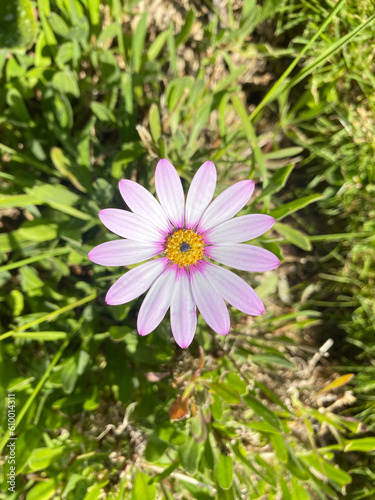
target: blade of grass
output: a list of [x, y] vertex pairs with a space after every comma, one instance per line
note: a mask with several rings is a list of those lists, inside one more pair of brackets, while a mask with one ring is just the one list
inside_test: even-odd
[[52, 321], [62, 314], [66, 312], [76, 308], [90, 301], [96, 299], [96, 292], [92, 294], [77, 301], [72, 304], [70, 304], [37, 319], [24, 325], [17, 330], [12, 330], [7, 332], [0, 336], [0, 341], [10, 337], [19, 332], [24, 331], [32, 327], [40, 324], [46, 321]]
[[350, 41], [356, 37], [359, 33], [372, 23], [374, 22], [375, 18], [375, 13], [372, 16], [349, 33], [342, 37], [334, 43], [332, 45], [313, 61], [302, 69], [295, 77], [291, 79], [289, 83], [286, 85], [285, 90], [289, 90], [308, 75], [310, 74], [318, 67], [326, 61], [333, 55], [346, 45]]
[[38, 254], [38, 255], [7, 264], [3, 266], [0, 266], [0, 271], [7, 271], [18, 268], [31, 263], [36, 262], [45, 258], [53, 257], [65, 254], [72, 250], [68, 247], [60, 248], [54, 250], [50, 250], [46, 252]]
[[258, 114], [266, 105], [275, 100], [278, 94], [283, 90], [281, 87], [283, 83], [296, 66], [302, 57], [313, 45], [315, 41], [321, 34], [334, 17], [344, 4], [346, 0], [340, 0], [335, 6], [326, 20], [311, 39], [305, 46], [281, 76], [262, 100], [249, 117], [250, 121], [254, 119]]
[[[52, 370], [59, 360], [63, 352], [70, 342], [67, 339], [62, 345], [59, 350], [56, 354], [48, 368], [43, 376], [28, 399], [25, 404], [22, 408], [18, 413], [15, 424], [16, 430], [22, 420], [29, 409], [35, 398], [49, 376]], [[0, 443], [0, 455], [6, 445], [9, 436], [9, 430], [7, 430], [4, 435]]]
[[27, 155], [23, 153], [17, 151], [1, 143], [0, 144], [0, 151], [7, 153], [17, 159], [21, 162], [25, 164], [29, 164], [50, 175], [56, 176], [56, 172], [38, 160]]
[[258, 144], [258, 143], [255, 131], [250, 121], [246, 110], [241, 100], [236, 95], [232, 94], [231, 99], [234, 107], [240, 119], [246, 135], [248, 140], [251, 145], [254, 155], [255, 160], [261, 173], [263, 182], [263, 189], [268, 185], [268, 174], [267, 170], [265, 166], [264, 156]]

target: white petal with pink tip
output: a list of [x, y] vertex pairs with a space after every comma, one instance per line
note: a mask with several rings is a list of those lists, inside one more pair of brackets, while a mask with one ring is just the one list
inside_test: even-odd
[[230, 324], [229, 314], [225, 303], [222, 297], [208, 278], [204, 274], [204, 266], [192, 266], [191, 271], [190, 278], [193, 298], [199, 310], [207, 324], [216, 332], [221, 335], [225, 335], [229, 332]]
[[178, 266], [172, 265], [161, 274], [151, 287], [146, 296], [139, 311], [137, 322], [137, 328], [140, 335], [147, 335], [155, 329], [161, 322], [170, 306], [175, 288], [175, 283]]
[[167, 233], [171, 231], [172, 227], [168, 219], [159, 203], [154, 196], [141, 185], [131, 180], [122, 179], [119, 183], [119, 188], [121, 195], [125, 202], [129, 207], [131, 211], [143, 217], [154, 224], [158, 228]]
[[264, 307], [261, 300], [251, 286], [242, 279], [239, 276], [228, 270], [210, 263], [207, 263], [204, 269], [206, 275], [213, 283], [224, 299], [235, 308], [247, 314], [256, 316], [264, 314]]
[[107, 304], [112, 305], [124, 304], [138, 297], [150, 288], [154, 281], [159, 277], [169, 264], [169, 260], [165, 258], [161, 258], [141, 265], [128, 271], [115, 282], [110, 288], [107, 293], [105, 300]]
[[121, 240], [116, 240], [103, 243], [97, 246], [90, 251], [88, 255], [89, 259], [97, 264], [107, 266], [122, 266], [129, 265], [141, 262], [155, 256], [163, 250], [163, 246], [156, 244], [147, 244], [123, 239]]
[[184, 206], [185, 202], [183, 189], [181, 181], [177, 172], [173, 165], [167, 159], [163, 159], [158, 162], [155, 173], [155, 185], [158, 198], [166, 214], [172, 223], [177, 228], [182, 228], [184, 225]]
[[104, 209], [99, 212], [99, 217], [103, 224], [112, 232], [124, 238], [127, 238], [135, 241], [155, 243], [164, 243], [165, 237], [161, 231], [152, 223], [146, 219], [132, 212], [119, 209]]
[[274, 269], [280, 264], [279, 260], [274, 254], [263, 248], [251, 245], [243, 244], [234, 244], [232, 245], [214, 245], [205, 249], [205, 254], [220, 263], [239, 270], [254, 272], [262, 272]]
[[182, 348], [187, 348], [191, 343], [194, 337], [197, 323], [197, 319], [196, 306], [192, 294], [189, 275], [185, 268], [180, 268], [178, 272], [177, 281], [175, 285], [175, 292], [173, 296], [170, 309], [171, 325], [172, 332], [177, 344]]
[[243, 180], [231, 186], [224, 191], [212, 202], [204, 213], [197, 229], [201, 233], [205, 233], [210, 229], [231, 218], [239, 212], [246, 204], [249, 200], [254, 190], [254, 182], [250, 180]]
[[207, 245], [215, 243], [222, 244], [226, 244], [241, 243], [256, 238], [269, 230], [274, 223], [274, 218], [264, 214], [252, 214], [242, 216], [226, 221], [215, 227], [202, 237]]
[[216, 168], [213, 162], [207, 161], [197, 171], [193, 178], [187, 195], [186, 204], [186, 227], [190, 229], [194, 228], [200, 220], [205, 210], [211, 201], [215, 191], [217, 176]]

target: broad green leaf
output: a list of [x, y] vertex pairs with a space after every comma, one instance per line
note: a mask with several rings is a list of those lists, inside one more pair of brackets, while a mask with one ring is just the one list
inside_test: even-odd
[[134, 332], [134, 329], [128, 326], [113, 326], [109, 328], [109, 332], [113, 340], [118, 341], [123, 340], [130, 332]]
[[42, 184], [38, 185], [35, 185], [28, 193], [44, 202], [51, 203], [59, 203], [69, 205], [73, 204], [79, 200], [79, 196], [73, 192], [67, 189], [64, 185], [58, 184]]
[[31, 46], [35, 39], [37, 34], [37, 24], [33, 12], [32, 3], [28, 0], [12, 0], [1, 2], [0, 21], [0, 52], [22, 52]]
[[220, 421], [222, 419], [223, 413], [223, 409], [222, 402], [218, 395], [213, 393], [212, 398], [213, 402], [212, 400], [211, 408], [212, 416], [216, 421]]
[[87, 351], [83, 350], [80, 350], [78, 357], [77, 366], [77, 373], [79, 376], [82, 375], [86, 368], [88, 364], [90, 359], [90, 355]]
[[33, 243], [48, 241], [56, 239], [58, 227], [57, 224], [53, 223], [42, 224], [38, 221], [30, 223], [26, 223], [17, 230], [4, 234], [0, 234], [0, 252], [7, 252], [19, 248], [24, 248]]
[[76, 77], [73, 72], [67, 71], [59, 71], [54, 74], [51, 83], [52, 87], [57, 90], [64, 94], [68, 94], [74, 97], [80, 97], [80, 92], [77, 81]]
[[321, 457], [320, 456], [319, 460], [316, 454], [310, 453], [311, 454], [301, 456], [300, 459], [305, 462], [311, 467], [315, 468], [319, 473], [324, 475], [330, 480], [335, 482], [341, 487], [351, 483], [351, 476], [336, 465], [332, 464]]
[[110, 109], [105, 105], [96, 101], [92, 101], [90, 105], [91, 109], [100, 121], [116, 123], [116, 119], [114, 115]]
[[0, 199], [0, 207], [1, 209], [17, 207], [24, 207], [28, 205], [37, 204], [41, 202], [41, 200], [35, 196], [31, 194], [21, 194], [17, 195], [1, 196]]
[[313, 248], [307, 236], [302, 232], [285, 224], [278, 222], [274, 224], [273, 229], [280, 234], [290, 243], [295, 245], [303, 250], [309, 251]]
[[88, 0], [88, 7], [91, 25], [94, 27], [98, 26], [100, 22], [100, 0]]
[[[217, 490], [217, 495], [216, 499], [219, 500], [235, 500], [236, 498], [234, 494], [233, 488], [231, 488], [227, 490], [221, 489], [219, 486]], [[204, 500], [207, 500], [213, 497], [208, 497]]]
[[151, 438], [148, 440], [145, 452], [145, 457], [148, 462], [155, 462], [163, 455], [166, 450], [169, 444], [164, 441], [157, 439]]
[[15, 88], [11, 88], [7, 93], [6, 99], [8, 106], [8, 110], [10, 118], [22, 122], [31, 122], [31, 118], [28, 110], [26, 106], [23, 98], [20, 92]]
[[135, 32], [132, 38], [132, 50], [133, 68], [135, 73], [139, 73], [140, 69], [141, 69], [142, 57], [145, 42], [147, 27], [147, 12], [145, 12], [140, 19], [136, 27]]
[[[304, 148], [299, 146], [295, 147], [293, 147], [280, 149], [276, 151], [273, 151], [269, 153], [265, 153], [264, 156], [266, 160], [270, 160], [290, 158], [290, 157], [295, 156], [302, 152]], [[271, 177], [277, 179], [277, 175], [280, 171], [281, 170], [286, 169], [290, 169], [294, 167], [294, 165], [290, 165], [281, 168], [276, 171], [276, 173]]]
[[228, 490], [231, 487], [233, 479], [233, 461], [231, 455], [220, 455], [220, 458], [216, 473], [216, 477], [220, 487], [224, 490]]
[[233, 480], [233, 461], [231, 455], [222, 455], [221, 453], [219, 462], [216, 473], [216, 477], [219, 485], [221, 488], [226, 490], [230, 488]]
[[188, 38], [194, 23], [195, 19], [195, 12], [191, 9], [187, 12], [186, 16], [185, 23], [181, 29], [180, 33], [177, 35], [176, 40], [176, 47], [181, 44], [185, 43], [185, 42]]
[[201, 449], [201, 445], [195, 441], [194, 437], [190, 437], [186, 440], [185, 444], [179, 447], [178, 451], [180, 462], [183, 468], [190, 474], [194, 474], [197, 468], [198, 463]]
[[265, 298], [269, 296], [274, 294], [277, 290], [278, 284], [278, 276], [274, 273], [273, 273], [263, 278], [263, 279], [260, 285], [258, 285], [255, 289], [256, 293], [258, 294], [260, 298]]
[[211, 389], [225, 401], [230, 404], [240, 404], [241, 400], [240, 396], [237, 390], [232, 386], [228, 384], [224, 383], [217, 382], [213, 382], [211, 385]]
[[131, 500], [140, 500], [138, 499], [147, 500], [155, 500], [156, 494], [156, 489], [154, 484], [150, 484], [150, 476], [144, 474], [138, 470], [137, 471], [135, 477], [133, 486], [131, 494]]
[[277, 430], [281, 432], [282, 428], [278, 418], [275, 414], [258, 400], [254, 397], [249, 394], [242, 397], [244, 402], [249, 406], [260, 419], [264, 419], [268, 423]]
[[307, 206], [312, 203], [324, 198], [324, 195], [320, 194], [313, 194], [308, 196], [295, 200], [282, 206], [272, 210], [269, 214], [277, 220], [280, 220], [289, 215]]
[[169, 30], [165, 30], [159, 34], [151, 44], [147, 52], [147, 58], [150, 62], [151, 61], [155, 60], [165, 45], [169, 35]]
[[292, 500], [310, 500], [310, 497], [305, 488], [298, 481], [296, 477], [292, 477]]
[[306, 466], [301, 461], [296, 455], [291, 447], [286, 443], [289, 455], [288, 456], [288, 461], [286, 465], [287, 469], [291, 472], [293, 476], [295, 476], [300, 479], [306, 480], [310, 477], [310, 473]]
[[[73, 172], [74, 168], [71, 161], [61, 148], [56, 147], [52, 147], [50, 153], [52, 162], [56, 168], [64, 177], [68, 178], [75, 188], [82, 192], [86, 192], [86, 188], [82, 186], [81, 182], [78, 180], [77, 175]], [[78, 200], [78, 196], [73, 194]], [[58, 200], [61, 202], [63, 200]]]
[[153, 103], [150, 108], [149, 117], [150, 128], [152, 137], [155, 143], [159, 142], [158, 141], [161, 136], [161, 128], [160, 115], [158, 106], [154, 103]]
[[69, 28], [63, 18], [56, 13], [55, 12], [51, 12], [48, 18], [49, 23], [54, 32], [58, 35], [62, 37], [66, 37], [67, 36], [69, 32]]
[[27, 496], [28, 500], [48, 500], [52, 498], [55, 494], [58, 487], [58, 482], [54, 479], [47, 479], [47, 480], [37, 483], [32, 489], [28, 491]]
[[269, 434], [279, 434], [280, 432], [279, 430], [275, 430], [277, 429], [264, 421], [246, 421], [246, 426], [259, 432]]
[[179, 466], [178, 462], [175, 462], [173, 463], [161, 472], [158, 474], [154, 475], [152, 479], [150, 480], [150, 484], [159, 482], [166, 478]]
[[72, 356], [67, 363], [65, 363], [61, 371], [61, 379], [64, 391], [69, 394], [73, 391], [75, 385], [78, 378], [77, 365], [74, 358]]
[[281, 434], [271, 434], [270, 436], [270, 440], [273, 447], [276, 455], [279, 460], [283, 463], [287, 463], [288, 459], [288, 451], [285, 445], [283, 437]]
[[278, 192], [285, 186], [290, 174], [295, 166], [291, 164], [284, 167], [279, 168], [271, 177], [269, 185], [263, 189], [259, 197], [261, 199], [268, 195], [270, 195]]
[[64, 451], [64, 447], [60, 446], [61, 447], [49, 448], [38, 448], [33, 450], [28, 461], [28, 464], [33, 471], [43, 470], [47, 468], [54, 463], [63, 455]]
[[203, 127], [207, 124], [211, 111], [211, 100], [208, 102], [199, 109], [195, 115], [188, 142], [185, 152], [186, 156], [190, 158], [199, 146], [198, 139]]
[[24, 266], [20, 269], [21, 281], [21, 287], [23, 291], [31, 296], [36, 295], [40, 295], [41, 291], [40, 289], [44, 286], [44, 282], [40, 279], [38, 274], [36, 270], [32, 267], [28, 266]]
[[103, 493], [103, 488], [110, 482], [107, 480], [100, 483], [90, 486], [87, 490], [87, 492], [83, 500], [98, 500], [99, 498]]
[[282, 497], [283, 500], [292, 500], [291, 493], [289, 486], [286, 482], [282, 476], [279, 476], [279, 481], [281, 489]]
[[170, 27], [168, 31], [167, 44], [168, 51], [168, 55], [170, 70], [171, 71], [173, 76], [176, 77], [178, 72], [177, 67], [177, 63], [176, 46], [174, 33], [173, 28], [173, 23], [170, 23]]
[[13, 310], [13, 315], [16, 317], [20, 316], [23, 310], [24, 306], [24, 297], [22, 293], [17, 289], [13, 289], [10, 293], [9, 297], [9, 301]]
[[[110, 40], [112, 40], [117, 36], [118, 32], [118, 25], [115, 23], [111, 23], [102, 30], [99, 35], [97, 41], [98, 44], [102, 44]], [[95, 0], [93, 1], [97, 1], [99, 0]]]
[[247, 390], [247, 383], [243, 380], [235, 373], [229, 373], [226, 378], [227, 383], [232, 386], [241, 394], [245, 394]]
[[273, 354], [263, 353], [265, 354], [253, 355], [251, 356], [251, 360], [256, 363], [276, 365], [283, 366], [288, 369], [295, 370], [296, 366], [290, 361], [280, 354]]
[[368, 438], [363, 438], [351, 440], [346, 442], [344, 450], [345, 452], [360, 451], [365, 452], [374, 451], [375, 449], [375, 438], [373, 437], [366, 437]]

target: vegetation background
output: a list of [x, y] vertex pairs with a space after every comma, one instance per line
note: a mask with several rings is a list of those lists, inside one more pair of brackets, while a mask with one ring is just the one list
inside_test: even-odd
[[[167, 499], [274, 499], [293, 500], [347, 498], [355, 500], [375, 498], [375, 335], [374, 285], [375, 281], [375, 147], [374, 6], [372, 0], [307, 1], [283, 0], [126, 1], [116, 0], [17, 0], [0, 3], [0, 149], [2, 157], [0, 176], [0, 344], [1, 498], [37, 500], [59, 499], [92, 500], [99, 498], [142, 500]], [[93, 246], [112, 237], [97, 219], [99, 209], [124, 206], [116, 188], [120, 178], [132, 178], [154, 192], [153, 172], [158, 158], [169, 158], [187, 185], [198, 167], [210, 158], [220, 172], [217, 193], [234, 182], [250, 177], [256, 181], [256, 193], [244, 213], [263, 211], [278, 219], [272, 231], [256, 242], [281, 256], [282, 264], [276, 272], [243, 276], [255, 287], [267, 306], [264, 317], [249, 318], [232, 309], [232, 330], [225, 339], [217, 336], [200, 320], [195, 341], [187, 351], [178, 348], [171, 337], [168, 319], [145, 339], [134, 330], [140, 299], [124, 306], [108, 307], [104, 302], [105, 292], [121, 271], [91, 264], [86, 255]], [[16, 394], [16, 493], [7, 491], [7, 393]]]

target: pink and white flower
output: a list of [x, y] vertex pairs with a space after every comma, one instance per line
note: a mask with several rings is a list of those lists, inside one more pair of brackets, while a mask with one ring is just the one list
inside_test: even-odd
[[212, 263], [211, 260], [242, 271], [261, 272], [276, 268], [279, 264], [278, 258], [267, 250], [260, 247], [244, 243], [263, 234], [273, 226], [274, 218], [264, 214], [245, 215], [233, 218], [248, 202], [254, 190], [254, 182], [250, 180], [241, 181], [228, 188], [212, 201], [216, 185], [217, 175], [215, 165], [210, 161], [205, 162], [197, 171], [192, 181], [185, 201], [182, 183], [176, 170], [168, 160], [163, 159], [158, 162], [155, 174], [156, 191], [159, 201], [142, 186], [132, 180], [120, 180], [119, 185], [120, 192], [130, 211], [115, 209], [105, 209], [99, 212], [100, 221], [111, 231], [124, 239], [99, 244], [89, 254], [90, 261], [105, 266], [127, 266], [147, 260], [151, 260], [128, 271], [114, 283], [108, 291], [105, 299], [108, 305], [124, 304], [136, 298], [148, 290], [138, 315], [137, 326], [140, 335], [147, 335], [158, 326], [169, 309], [173, 336], [181, 348], [187, 348], [192, 341], [196, 330], [197, 318], [197, 308], [208, 325], [217, 333], [225, 336], [230, 330], [230, 319], [226, 303], [249, 315], [261, 315], [265, 311], [262, 302], [250, 285], [241, 278], [227, 269]]

